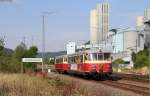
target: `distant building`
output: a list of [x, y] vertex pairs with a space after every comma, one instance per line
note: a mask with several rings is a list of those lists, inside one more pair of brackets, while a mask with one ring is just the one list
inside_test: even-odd
[[93, 44], [97, 44], [97, 11], [98, 10], [94, 9], [92, 11], [91, 9], [90, 18], [90, 28], [91, 26], [90, 31], [90, 43]]
[[90, 39], [91, 44], [99, 44], [103, 42], [105, 39], [106, 41], [106, 35], [108, 34], [109, 28], [108, 29], [109, 25], [109, 4], [107, 2], [103, 2], [105, 3], [99, 4], [98, 3], [96, 9], [92, 10], [91, 9], [90, 18], [90, 22], [91, 20], [90, 24], [91, 38], [90, 37], [91, 41]]
[[123, 32], [122, 31], [118, 31], [118, 32], [119, 33], [115, 34], [114, 38], [113, 42], [114, 40], [114, 47], [115, 45], [114, 52], [114, 53], [118, 53], [123, 51]]
[[150, 8], [146, 8], [144, 11], [144, 22], [146, 22], [150, 20]]
[[106, 35], [108, 34], [109, 28], [108, 29], [109, 23], [109, 14], [108, 9], [109, 11], [109, 7], [108, 3], [104, 3], [100, 4], [97, 4], [97, 10], [98, 14], [97, 12], [98, 18], [97, 17], [98, 21], [98, 44], [102, 42], [104, 40], [106, 40]]
[[136, 19], [136, 29], [139, 30], [143, 30], [144, 24], [144, 17], [142, 16], [138, 16]]
[[76, 43], [74, 42], [70, 42], [66, 45], [67, 53], [68, 54], [72, 54], [76, 52]]
[[[144, 16], [138, 16], [136, 19], [136, 31], [139, 32], [142, 32], [144, 29]], [[145, 39], [143, 34], [139, 34], [139, 33], [137, 35], [137, 39], [138, 45], [137, 43], [138, 48], [137, 51], [142, 50], [144, 49], [144, 45]]]
[[[144, 20], [145, 26], [144, 30], [146, 33], [150, 33], [150, 8], [146, 8], [144, 11]], [[150, 34], [145, 34], [145, 45], [150, 48]]]
[[113, 40], [112, 41], [114, 45], [114, 53], [119, 53], [125, 51], [131, 51], [129, 52], [134, 51], [134, 52], [138, 51], [138, 32], [134, 29], [125, 29], [127, 30], [120, 29], [122, 30], [118, 29], [116, 33], [116, 34], [113, 35]]
[[145, 21], [145, 25], [144, 32], [146, 33], [145, 36], [145, 46], [149, 48], [150, 48], [150, 20], [146, 22]]
[[138, 34], [136, 30], [126, 30], [128, 31], [124, 32], [123, 39], [124, 43], [123, 41], [124, 44], [123, 45], [124, 51], [134, 52], [132, 51], [137, 52], [138, 50], [138, 42], [137, 38], [138, 40], [137, 35], [138, 37], [137, 33]]

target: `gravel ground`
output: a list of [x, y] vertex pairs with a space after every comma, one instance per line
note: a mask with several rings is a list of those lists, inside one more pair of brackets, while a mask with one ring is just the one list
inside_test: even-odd
[[120, 80], [117, 82], [123, 83], [135, 85], [145, 87], [149, 87], [149, 84], [147, 83], [138, 82], [134, 81], [126, 80]]
[[57, 76], [64, 80], [67, 80], [72, 81], [76, 83], [81, 87], [88, 92], [87, 95], [90, 96], [144, 96], [142, 95], [136, 94], [130, 91], [127, 91], [116, 88], [114, 88], [110, 86], [104, 85], [99, 83], [99, 84], [95, 82], [87, 81], [89, 80], [84, 80], [76, 78], [69, 76], [52, 73], [50, 73], [49, 72], [48, 77], [53, 77]]

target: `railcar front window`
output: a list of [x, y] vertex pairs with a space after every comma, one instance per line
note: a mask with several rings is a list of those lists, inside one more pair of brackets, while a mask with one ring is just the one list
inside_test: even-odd
[[110, 53], [105, 53], [104, 56], [104, 60], [111, 60], [111, 56]]
[[75, 62], [75, 58], [73, 57], [69, 57], [68, 60], [69, 64], [74, 64]]
[[95, 61], [100, 60], [104, 60], [104, 55], [101, 53], [93, 53], [89, 54], [88, 60]]
[[93, 54], [89, 54], [89, 60], [94, 61], [92, 60], [97, 60], [97, 53], [91, 53]]
[[99, 53], [97, 54], [98, 60], [103, 60], [104, 57], [103, 54]]

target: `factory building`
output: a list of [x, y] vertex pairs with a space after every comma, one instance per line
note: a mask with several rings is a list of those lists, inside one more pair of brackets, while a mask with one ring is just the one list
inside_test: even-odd
[[99, 44], [106, 40], [106, 35], [108, 34], [109, 28], [109, 4], [106, 2], [105, 2], [101, 4], [97, 4], [96, 9], [92, 10], [91, 9], [90, 16], [90, 32], [91, 30], [90, 36], [90, 40], [91, 44]]

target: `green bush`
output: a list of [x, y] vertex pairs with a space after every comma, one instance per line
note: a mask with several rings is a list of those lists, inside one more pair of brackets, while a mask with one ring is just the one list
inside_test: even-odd
[[150, 56], [149, 53], [150, 53], [149, 49], [145, 49], [143, 50], [138, 52], [137, 54], [133, 55], [132, 54], [132, 58], [135, 58], [133, 59], [132, 59], [134, 63], [134, 67], [137, 68], [141, 68], [145, 66], [147, 66], [148, 67], [150, 63], [149, 60]]
[[[36, 46], [32, 46], [28, 49], [27, 49], [25, 44], [23, 43], [22, 43], [16, 47], [15, 51], [11, 54], [8, 55], [7, 56], [1, 48], [1, 40], [0, 42], [0, 71], [3, 72], [8, 72], [13, 73], [11, 72], [17, 73], [15, 72], [20, 72], [21, 68], [22, 58], [32, 58], [36, 57], [38, 50], [38, 48]], [[28, 63], [24, 64], [24, 69], [27, 70], [31, 70], [36, 67], [36, 64], [34, 63]]]
[[16, 72], [14, 73], [19, 72], [20, 72], [20, 62], [17, 61], [17, 59], [10, 57], [8, 57], [0, 56], [0, 71], [3, 72]]
[[48, 83], [53, 86], [61, 86], [65, 85], [64, 81], [62, 80], [58, 77], [53, 77], [53, 78], [48, 80]]
[[114, 60], [113, 63], [114, 64], [124, 64], [125, 62], [125, 61], [119, 58], [119, 59]]

